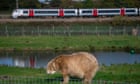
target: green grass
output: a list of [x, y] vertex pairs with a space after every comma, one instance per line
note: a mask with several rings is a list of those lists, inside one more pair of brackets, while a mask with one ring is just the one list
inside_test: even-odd
[[[101, 66], [99, 71], [97, 73], [94, 79], [95, 80], [100, 80], [113, 81], [128, 82], [135, 82], [140, 83], [140, 64], [119, 64], [119, 65], [103, 66]], [[41, 77], [58, 78], [58, 77], [61, 78], [63, 77], [58, 73], [58, 74], [51, 75], [47, 75], [45, 69], [38, 69], [26, 68], [10, 67], [4, 66], [0, 66], [0, 76], [13, 76], [18, 77], [19, 75], [19, 77], [24, 76], [31, 77], [29, 76], [40, 78], [38, 77], [42, 78]]]
[[121, 65], [112, 65], [108, 67], [104, 66], [102, 66], [100, 70], [97, 74], [96, 79], [109, 80], [118, 81], [133, 82], [139, 82], [140, 84], [140, 78], [139, 80], [140, 76], [140, 70], [139, 72], [140, 67], [140, 64], [131, 64], [133, 65], [127, 64], [123, 64]]
[[35, 49], [67, 49], [81, 50], [100, 49], [109, 49], [118, 48], [116, 49], [123, 48], [133, 48], [140, 49], [140, 44], [139, 46], [140, 41], [140, 37], [130, 36], [68, 36], [70, 37], [66, 36], [13, 36], [9, 37], [0, 37], [0, 48], [3, 49]]
[[[45, 76], [45, 70], [41, 69], [25, 68], [14, 67], [0, 66], [0, 76]], [[44, 74], [43, 75], [43, 73], [44, 73]]]

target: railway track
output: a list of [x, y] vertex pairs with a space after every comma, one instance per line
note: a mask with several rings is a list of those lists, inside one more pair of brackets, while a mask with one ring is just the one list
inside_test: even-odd
[[[108, 22], [113, 21], [116, 19], [112, 17], [106, 17], [100, 18], [102, 17], [90, 18], [86, 17], [86, 18], [79, 17], [65, 18], [24, 18], [12, 19], [10, 15], [7, 15], [3, 16], [5, 15], [1, 16], [0, 14], [0, 21], [1, 23], [5, 22], [3, 23], [8, 22]], [[123, 18], [120, 19], [131, 21], [140, 21], [140, 17], [125, 17]]]
[[106, 21], [110, 21], [113, 19], [111, 18], [103, 18], [105, 19], [97, 18], [57, 18], [59, 19], [55, 18], [49, 19], [51, 18], [47, 19], [48, 18], [44, 19], [37, 19], [33, 18], [35, 19], [0, 19], [0, 22], [99, 22]]

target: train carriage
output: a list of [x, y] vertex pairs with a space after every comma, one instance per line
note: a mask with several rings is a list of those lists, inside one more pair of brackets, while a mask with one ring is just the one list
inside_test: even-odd
[[[94, 16], [94, 13], [93, 15], [94, 12], [93, 13], [94, 10], [94, 9], [79, 9], [79, 16]], [[95, 9], [95, 11], [96, 10], [98, 9]]]
[[138, 9], [136, 8], [101, 8], [97, 9], [93, 8], [95, 9], [79, 9], [79, 16], [94, 16], [92, 17], [99, 16], [120, 16], [118, 15], [123, 16], [127, 16], [125, 15], [130, 16], [130, 15], [133, 16], [138, 15]]
[[93, 8], [95, 9], [79, 9], [79, 16], [94, 16], [92, 17], [101, 16], [111, 16], [120, 15], [120, 9], [116, 8], [117, 9], [97, 9]]
[[125, 8], [125, 15], [130, 16], [137, 16], [138, 14], [138, 8]]
[[55, 16], [60, 17], [66, 17], [64, 16], [68, 17], [73, 16], [78, 16], [78, 10], [76, 9], [17, 9], [13, 11], [12, 16], [13, 18], [24, 17], [41, 17], [46, 16], [46, 17], [50, 16], [55, 17]]
[[13, 19], [14, 18], [23, 17], [28, 17], [29, 13], [28, 9], [15, 9], [12, 14]]
[[75, 16], [73, 17], [78, 16], [78, 9], [63, 9], [64, 13], [64, 16], [67, 16], [65, 17], [70, 16]]
[[44, 16], [58, 16], [59, 9], [33, 9], [34, 13], [34, 16], [41, 16], [39, 17]]
[[98, 16], [113, 16], [122, 15], [122, 11], [121, 13], [119, 8], [115, 8], [113, 9], [98, 9]]

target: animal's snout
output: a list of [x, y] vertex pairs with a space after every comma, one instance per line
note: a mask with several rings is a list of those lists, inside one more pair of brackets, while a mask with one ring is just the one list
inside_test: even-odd
[[47, 74], [53, 74], [57, 71], [53, 71], [47, 70]]

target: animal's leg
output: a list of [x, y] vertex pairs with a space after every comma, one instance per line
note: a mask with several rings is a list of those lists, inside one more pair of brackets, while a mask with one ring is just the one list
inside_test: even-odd
[[92, 78], [92, 74], [88, 73], [90, 74], [86, 74], [84, 78], [84, 84], [91, 84]]
[[68, 84], [69, 80], [69, 76], [67, 74], [63, 74], [63, 83], [61, 84]]
[[84, 84], [91, 84], [91, 79], [84, 78]]
[[[92, 80], [92, 79], [95, 75], [98, 69], [99, 68], [95, 68], [97, 69], [91, 70], [85, 74], [84, 80], [84, 84], [91, 84]], [[94, 73], [91, 73], [92, 72]]]

